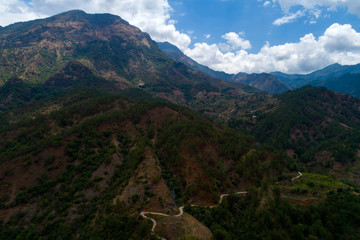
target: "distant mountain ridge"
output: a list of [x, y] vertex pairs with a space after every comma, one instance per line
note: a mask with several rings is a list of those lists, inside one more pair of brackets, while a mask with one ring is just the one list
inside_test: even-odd
[[360, 74], [355, 74], [347, 73], [347, 74], [334, 78], [322, 80], [316, 80], [309, 83], [313, 86], [323, 86], [329, 89], [333, 90], [337, 92], [344, 93], [360, 98]]
[[288, 83], [292, 88], [298, 88], [307, 85], [319, 86], [323, 86], [335, 91], [352, 95], [353, 96], [360, 97], [360, 90], [358, 81], [354, 80], [357, 78], [356, 75], [360, 74], [360, 64], [352, 65], [341, 65], [337, 63], [324, 68], [313, 72], [309, 74], [286, 74], [279, 72], [275, 72], [271, 73], [271, 74], [284, 81]]
[[313, 72], [309, 74], [288, 74], [280, 72], [276, 72], [256, 74], [257, 73], [249, 74], [243, 73], [233, 74], [229, 74], [220, 71], [216, 71], [198, 63], [186, 55], [179, 49], [175, 46], [167, 42], [158, 42], [159, 48], [165, 52], [170, 57], [175, 60], [183, 63], [194, 70], [202, 72], [210, 76], [228, 81], [236, 82], [254, 87], [271, 94], [281, 93], [307, 85], [318, 86], [323, 86], [337, 92], [349, 94], [356, 97], [360, 97], [360, 83], [355, 79], [358, 79], [360, 74], [360, 64], [352, 65], [341, 65], [337, 63], [328, 66], [322, 69]]
[[308, 74], [287, 74], [279, 72], [272, 72], [271, 74], [286, 82], [295, 87], [300, 87], [307, 84], [308, 83], [315, 80], [321, 80], [325, 79], [336, 78], [349, 73], [353, 74], [358, 73], [360, 73], [360, 64], [352, 65], [341, 65], [337, 63], [335, 63], [324, 68], [313, 72]]
[[265, 73], [257, 74], [256, 73], [250, 74], [243, 73], [233, 74], [228, 74], [224, 72], [220, 71], [216, 71], [198, 63], [189, 57], [185, 55], [182, 51], [175, 46], [167, 42], [158, 42], [159, 48], [164, 51], [167, 55], [175, 60], [183, 63], [194, 70], [202, 72], [210, 76], [221, 79], [227, 81], [231, 81], [247, 85], [254, 87], [271, 94], [275, 94], [285, 92], [292, 89], [288, 84], [282, 81], [276, 77], [270, 74]]

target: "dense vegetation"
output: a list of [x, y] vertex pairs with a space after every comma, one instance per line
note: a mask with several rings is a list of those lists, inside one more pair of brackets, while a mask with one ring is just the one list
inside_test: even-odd
[[292, 149], [294, 152], [294, 157], [305, 163], [314, 161], [320, 158], [325, 152], [329, 152], [329, 156], [321, 164], [331, 167], [335, 161], [345, 164], [354, 162], [359, 148], [360, 136], [360, 119], [359, 100], [346, 95], [341, 95], [320, 87], [316, 88], [308, 86], [279, 96], [280, 100], [279, 106], [272, 112], [268, 114], [259, 116], [259, 121], [254, 127], [252, 132], [260, 142], [265, 142], [282, 150]]
[[[163, 176], [168, 182], [170, 189], [174, 189], [179, 202], [186, 202], [195, 196], [205, 201], [216, 203], [221, 193], [227, 192], [231, 189], [237, 189], [241, 188], [241, 184], [245, 185], [258, 187], [274, 183], [280, 179], [288, 178], [289, 170], [295, 171], [297, 167], [295, 163], [283, 153], [272, 148], [263, 146], [256, 147], [253, 138], [238, 132], [231, 129], [219, 129], [207, 121], [196, 119], [190, 121], [182, 119], [183, 120], [171, 121], [165, 122], [159, 130], [157, 141], [158, 156], [165, 171]], [[171, 175], [173, 171], [181, 174]]]
[[343, 74], [345, 75], [335, 78], [333, 78], [321, 80], [317, 80], [310, 82], [311, 85], [316, 86], [323, 86], [334, 91], [351, 95], [358, 98], [360, 97], [360, 74]]
[[[112, 200], [124, 190], [136, 169], [144, 160], [148, 149], [153, 149], [159, 156], [164, 178], [170, 190], [176, 191], [175, 197], [178, 202], [186, 202], [192, 199], [202, 200], [212, 196], [212, 202], [217, 202], [220, 193], [236, 187], [239, 180], [258, 185], [265, 181], [275, 181], [282, 172], [286, 172], [287, 158], [268, 149], [261, 154], [259, 149], [248, 153], [254, 146], [254, 139], [232, 130], [223, 130], [208, 120], [182, 107], [159, 101], [134, 102], [122, 96], [103, 94], [88, 90], [59, 96], [52, 100], [36, 102], [24, 113], [15, 109], [10, 110], [17, 113], [13, 121], [4, 123], [1, 129], [0, 153], [3, 184], [1, 188], [1, 211], [8, 212], [9, 217], [2, 225], [2, 239], [13, 239], [15, 235], [21, 239], [35, 239], [41, 237], [45, 239], [72, 239], [77, 236], [81, 239], [98, 239], [106, 233], [106, 239], [113, 239], [119, 231], [123, 233], [123, 239], [141, 239], [150, 237], [150, 226], [148, 222], [140, 221], [138, 212], [150, 198], [157, 198], [156, 193], [149, 192], [151, 187], [145, 184], [145, 198], [133, 195], [131, 199], [137, 203], [130, 207], [121, 202], [114, 206]], [[146, 115], [158, 109], [166, 115]], [[194, 160], [198, 165], [195, 174], [190, 168]], [[21, 186], [14, 185], [14, 179], [20, 179]], [[128, 122], [133, 127], [133, 131], [124, 125]], [[183, 181], [185, 174], [189, 183]], [[236, 168], [227, 166], [232, 163]]]
[[[115, 100], [125, 104], [124, 99], [114, 96], [101, 96], [84, 100], [52, 113], [47, 116], [38, 116], [34, 119], [23, 120], [1, 131], [17, 130], [18, 134], [14, 139], [1, 141], [1, 159], [3, 165], [11, 166], [11, 161], [22, 160], [24, 165], [19, 167], [14, 166], [5, 169], [3, 173], [4, 182], [10, 186], [14, 183], [6, 179], [19, 178], [18, 174], [21, 168], [36, 169], [45, 169], [36, 178], [35, 184], [29, 185], [23, 185], [12, 200], [8, 189], [2, 189], [1, 202], [1, 210], [11, 209], [14, 213], [7, 221], [2, 223], [0, 239], [3, 239], [110, 239], [139, 239], [150, 238], [150, 226], [147, 222], [139, 221], [137, 217], [128, 215], [127, 211], [120, 210], [121, 206], [116, 207], [111, 204], [111, 200], [115, 197], [118, 187], [128, 180], [137, 165], [142, 160], [144, 147], [139, 140], [130, 140], [120, 146], [119, 150], [123, 155], [124, 160], [121, 165], [114, 166], [113, 174], [106, 172], [99, 172], [97, 176], [93, 173], [101, 166], [108, 166], [113, 160], [113, 155], [117, 151], [110, 138], [111, 132], [97, 130], [98, 124], [115, 119], [119, 120], [127, 115], [116, 112], [96, 116], [83, 122], [84, 118], [96, 115], [100, 111], [108, 111]], [[58, 126], [64, 128], [61, 132], [53, 135], [48, 133], [51, 129], [48, 122], [54, 122]], [[64, 152], [49, 154], [46, 149], [61, 149], [65, 145]], [[31, 127], [36, 123], [42, 127], [38, 128]], [[101, 187], [106, 179], [107, 188]], [[22, 206], [23, 210], [15, 210]]]
[[[189, 201], [216, 203], [221, 193], [239, 188], [241, 184], [257, 187], [270, 185], [279, 180], [289, 178], [287, 169], [296, 170], [296, 165], [282, 153], [271, 148], [256, 146], [253, 138], [230, 129], [222, 129], [211, 121], [185, 108], [161, 101], [148, 100], [141, 102], [135, 102], [120, 95], [113, 95], [87, 90], [59, 95], [46, 101], [36, 101], [24, 112], [13, 108], [9, 110], [15, 113], [13, 121], [4, 123], [1, 129], [0, 153], [3, 185], [0, 206], [3, 212], [10, 211], [9, 217], [2, 225], [2, 233], [9, 239], [15, 236], [33, 238], [53, 239], [56, 235], [62, 239], [71, 239], [78, 235], [80, 239], [97, 239], [108, 230], [108, 239], [112, 239], [116, 233], [109, 230], [119, 224], [116, 231], [124, 233], [124, 239], [140, 239], [149, 237], [151, 225], [147, 222], [140, 221], [138, 211], [144, 207], [151, 198], [157, 199], [157, 192], [152, 192], [150, 184], [141, 187], [145, 189], [145, 197], [134, 193], [131, 197], [132, 204], [121, 202], [113, 206], [113, 199], [124, 190], [135, 171], [144, 160], [150, 148], [159, 158], [163, 176], [177, 203], [185, 203]], [[21, 186], [13, 186], [13, 179], [21, 178]], [[32, 179], [25, 182], [23, 178]]]
[[344, 240], [353, 239], [359, 239], [360, 235], [360, 198], [341, 189], [336, 192], [330, 192], [324, 202], [317, 205], [304, 206], [294, 205], [280, 198], [278, 188], [273, 191], [273, 198], [268, 198], [264, 204], [261, 198], [261, 192], [255, 190], [248, 193], [246, 197], [230, 196], [220, 205], [214, 208], [193, 207], [187, 206], [185, 210], [200, 220], [211, 229], [216, 239], [272, 239], [276, 240], [297, 239], [309, 239], [313, 240], [320, 239], [340, 239]]

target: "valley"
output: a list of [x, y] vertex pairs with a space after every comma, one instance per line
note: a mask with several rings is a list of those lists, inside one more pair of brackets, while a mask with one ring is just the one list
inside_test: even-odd
[[[197, 63], [170, 44], [157, 43], [146, 33], [117, 16], [109, 14], [90, 14], [74, 9], [48, 18], [16, 23], [0, 29], [0, 239], [95, 239], [355, 239], [359, 238], [360, 206], [360, 100], [356, 97], [356, 67], [336, 65], [306, 76], [277, 73], [248, 74], [242, 73], [232, 75], [212, 70]], [[352, 96], [322, 87], [333, 85], [341, 78], [350, 79], [344, 88], [354, 88]], [[309, 86], [310, 76], [318, 76]]]

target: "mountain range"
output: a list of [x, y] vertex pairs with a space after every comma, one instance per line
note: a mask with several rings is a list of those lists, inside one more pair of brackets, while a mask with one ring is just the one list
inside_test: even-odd
[[360, 97], [358, 90], [359, 86], [357, 79], [360, 72], [360, 64], [356, 65], [346, 65], [334, 64], [324, 68], [308, 74], [286, 74], [281, 72], [277, 72], [256, 74], [257, 73], [249, 74], [244, 73], [230, 74], [213, 70], [200, 64], [188, 57], [179, 49], [175, 46], [167, 42], [162, 43], [157, 43], [161, 49], [170, 57], [175, 60], [183, 63], [192, 69], [223, 80], [236, 82], [251, 86], [271, 94], [276, 94], [281, 93], [307, 85], [319, 86], [323, 86], [338, 92], [349, 94], [353, 96]]
[[245, 74], [247, 73], [229, 74], [222, 72], [216, 71], [209, 68], [198, 63], [192, 59], [188, 57], [179, 49], [175, 46], [167, 42], [158, 43], [160, 49], [164, 51], [168, 56], [175, 60], [183, 63], [192, 69], [198, 71], [200, 71], [210, 76], [228, 81], [236, 82], [251, 86], [271, 94], [281, 93], [291, 89], [291, 88], [288, 84], [273, 76], [274, 75], [264, 73], [260, 74]]
[[[359, 239], [360, 199], [359, 165], [360, 139], [360, 99], [317, 86], [294, 86], [294, 82], [307, 84], [305, 75], [265, 74], [230, 74], [214, 71], [185, 56], [180, 50], [167, 43], [156, 43], [146, 34], [117, 16], [109, 14], [88, 14], [77, 9], [48, 18], [14, 24], [0, 29], [0, 239], [174, 239]], [[327, 84], [333, 86], [344, 78], [351, 79], [343, 88], [349, 88], [357, 82], [356, 68], [336, 65], [312, 75], [317, 77], [318, 85]]]
[[289, 84], [293, 87], [298, 88], [296, 87], [301, 87], [308, 84], [311, 84], [311, 81], [332, 79], [341, 77], [347, 74], [359, 74], [360, 72], [360, 64], [356, 65], [346, 65], [334, 64], [319, 70], [318, 70], [309, 74], [285, 74], [280, 72], [276, 72], [270, 73], [273, 75], [280, 79], [281, 79]]
[[[150, 38], [148, 34], [142, 32], [119, 17], [110, 14], [96, 15], [91, 15], [81, 11], [75, 10], [46, 19], [14, 24], [0, 30], [1, 61], [0, 68], [0, 77], [2, 85], [14, 77], [26, 84], [56, 86], [69, 84], [57, 76], [76, 67], [89, 74], [107, 81], [107, 85], [113, 85], [112, 89], [136, 89], [140, 88], [158, 97], [202, 111], [221, 113], [226, 119], [229, 115], [244, 114], [241, 112], [231, 112], [232, 106], [236, 104], [246, 106], [243, 100], [243, 96], [253, 94], [260, 91], [247, 85], [230, 82], [207, 76], [203, 72], [194, 71], [186, 66], [167, 57]], [[204, 99], [211, 99], [213, 104], [204, 104]], [[10, 103], [11, 98], [6, 98], [6, 102]], [[77, 73], [77, 79], [82, 76]], [[56, 79], [60, 82], [55, 83]]]
[[301, 87], [305, 85], [322, 86], [326, 87], [332, 90], [343, 93], [349, 94], [356, 97], [360, 97], [359, 88], [360, 84], [358, 80], [360, 73], [360, 64], [354, 65], [346, 65], [334, 64], [322, 69], [309, 74], [302, 74], [304, 75], [297, 74], [291, 75], [278, 72], [272, 73], [271, 74], [284, 81], [294, 88]]

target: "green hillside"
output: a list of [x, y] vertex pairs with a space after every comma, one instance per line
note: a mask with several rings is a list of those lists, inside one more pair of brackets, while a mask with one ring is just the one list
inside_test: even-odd
[[323, 80], [317, 80], [309, 83], [313, 86], [323, 86], [334, 91], [342, 93], [348, 94], [355, 97], [360, 98], [360, 74], [346, 74], [344, 75], [336, 78], [332, 78]]
[[353, 163], [357, 160], [360, 140], [360, 101], [350, 96], [336, 93], [321, 87], [312, 87], [308, 86], [279, 96], [280, 101], [276, 109], [267, 115], [261, 116], [252, 131], [259, 141], [268, 143], [273, 146], [293, 153], [293, 157], [304, 163], [317, 162], [321, 165], [332, 167], [335, 161], [344, 164]]

